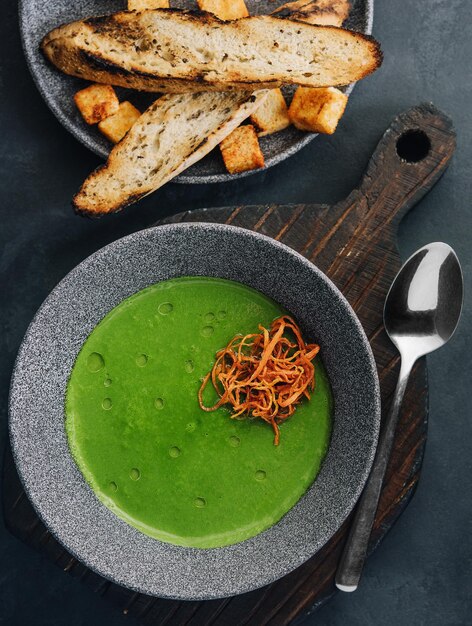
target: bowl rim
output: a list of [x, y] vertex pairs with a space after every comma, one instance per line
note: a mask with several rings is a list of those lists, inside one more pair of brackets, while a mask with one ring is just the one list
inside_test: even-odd
[[[284, 244], [264, 235], [231, 225], [198, 222], [155, 226], [121, 238], [100, 249], [85, 259], [70, 271], [51, 292], [36, 313], [23, 338], [14, 367], [11, 381], [9, 401], [9, 432], [14, 460], [25, 491], [40, 518], [55, 538], [76, 558], [98, 574], [114, 582], [142, 593], [180, 600], [214, 599], [246, 592], [270, 583], [293, 570], [318, 551], [335, 534], [352, 510], [366, 482], [375, 455], [380, 424], [380, 392], [376, 365], [368, 340], [356, 315], [343, 295], [325, 274], [304, 257]], [[73, 465], [72, 476], [66, 476], [66, 481], [81, 481], [86, 491], [91, 513], [81, 510], [81, 515], [89, 515], [89, 521], [80, 519], [82, 524], [90, 521], [92, 530], [98, 515], [100, 524], [107, 523], [106, 533], [111, 530], [113, 543], [125, 541], [131, 552], [136, 549], [136, 558], [143, 558], [143, 549], [155, 548], [161, 556], [171, 557], [175, 567], [180, 568], [173, 580], [163, 588], [161, 576], [158, 583], [136, 579], [135, 570], [130, 571], [130, 562], [118, 563], [112, 561], [108, 552], [101, 561], [101, 555], [92, 555], [72, 538], [73, 522], [64, 523], [64, 515], [57, 517], [56, 505], [48, 501], [50, 486], [34, 478], [39, 468], [33, 468], [31, 450], [24, 436], [25, 431], [34, 437], [34, 424], [28, 422], [31, 407], [24, 396], [29, 392], [22, 377], [32, 349], [37, 358], [38, 350], [35, 332], [42, 336], [41, 324], [54, 312], [55, 300], [61, 301], [63, 291], [85, 272], [94, 271], [107, 257], [135, 245], [174, 237], [182, 232], [185, 237], [212, 235], [218, 237], [225, 235], [238, 240], [238, 245], [252, 243], [257, 247], [273, 249], [287, 259], [291, 258], [324, 284], [358, 333], [357, 339], [363, 347], [369, 381], [372, 385], [368, 401], [361, 397], [359, 401], [371, 404], [366, 408], [370, 415], [370, 440], [365, 452], [362, 470], [357, 477], [348, 502], [344, 502], [334, 514], [335, 522], [323, 531], [322, 540], [312, 541], [310, 548], [297, 544], [298, 554], [287, 554], [290, 547], [284, 544], [287, 518], [290, 524], [300, 524], [307, 512], [304, 504], [325, 470], [326, 464], [305, 495], [277, 524], [253, 538], [224, 548], [203, 549], [185, 548], [164, 543], [144, 535], [118, 518], [101, 503], [86, 484], [67, 447], [68, 463]], [[240, 563], [248, 549], [257, 575], [246, 576], [243, 581], [238, 575], [219, 585], [214, 584], [191, 589], [184, 586], [189, 574], [189, 563], [193, 569], [203, 567], [202, 580], [209, 576], [213, 567], [221, 568], [222, 563]], [[261, 546], [266, 546], [268, 534], [282, 547], [282, 558], [277, 567], [254, 558]], [[65, 499], [73, 506], [76, 499], [69, 500]], [[55, 476], [53, 485], [59, 485]], [[121, 300], [129, 295], [120, 295]], [[144, 287], [138, 286], [134, 292]]]

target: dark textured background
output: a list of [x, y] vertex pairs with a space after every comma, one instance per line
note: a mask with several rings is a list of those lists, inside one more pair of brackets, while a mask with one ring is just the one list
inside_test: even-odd
[[[2, 0], [0, 7], [0, 300], [0, 451], [7, 438], [7, 397], [10, 374], [21, 337], [38, 306], [64, 274], [91, 252], [121, 236], [148, 226], [165, 214], [199, 207], [248, 203], [333, 202], [343, 197], [356, 185], [377, 142], [394, 115], [422, 101], [430, 100], [453, 117], [458, 133], [458, 149], [451, 167], [435, 189], [407, 216], [400, 229], [400, 249], [404, 257], [428, 241], [443, 240], [455, 247], [464, 267], [467, 297], [471, 289], [472, 194], [471, 189], [472, 136], [471, 41], [472, 0], [377, 0], [374, 33], [382, 43], [386, 59], [379, 73], [357, 86], [336, 136], [319, 138], [287, 162], [242, 181], [216, 186], [170, 185], [120, 215], [94, 222], [75, 217], [69, 206], [71, 196], [98, 160], [60, 127], [37, 93], [23, 59], [17, 27], [17, 2]], [[471, 540], [472, 484], [470, 364], [472, 319], [469, 298], [458, 333], [444, 350], [429, 357], [431, 411], [428, 440], [422, 477], [416, 496], [394, 529], [368, 563], [360, 590], [351, 595], [340, 594], [307, 620], [305, 624], [364, 626], [395, 625], [462, 626], [471, 623], [472, 544]], [[38, 626], [83, 626], [133, 624], [99, 597], [9, 535], [0, 524], [0, 624]]]

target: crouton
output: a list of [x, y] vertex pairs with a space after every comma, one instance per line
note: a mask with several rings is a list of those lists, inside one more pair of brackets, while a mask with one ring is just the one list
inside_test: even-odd
[[226, 21], [232, 20], [249, 16], [249, 13], [245, 4], [244, 0], [197, 0], [199, 8], [204, 11], [210, 12], [220, 19]]
[[129, 11], [135, 10], [136, 11], [140, 11], [157, 9], [166, 8], [170, 8], [169, 0], [128, 0], [127, 7]]
[[344, 112], [348, 100], [348, 96], [339, 90], [333, 87], [321, 88], [307, 88], [299, 87], [296, 91], [289, 109], [289, 116], [292, 123], [301, 130], [313, 132], [331, 134], [335, 132], [338, 123]]
[[280, 131], [288, 127], [291, 123], [288, 114], [288, 109], [283, 95], [280, 89], [278, 88], [270, 91], [267, 97], [258, 109], [249, 118], [256, 128], [259, 137]]
[[98, 124], [99, 129], [108, 139], [114, 143], [118, 143], [122, 139], [137, 120], [141, 116], [141, 112], [137, 109], [128, 101], [125, 101], [120, 104], [117, 112]]
[[88, 87], [77, 92], [74, 96], [74, 101], [86, 123], [91, 125], [99, 122], [118, 111], [119, 105], [119, 101], [114, 89], [109, 85], [93, 84]]
[[221, 153], [227, 170], [232, 174], [260, 168], [264, 167], [264, 157], [261, 151], [255, 129], [252, 125], [243, 125], [232, 131], [220, 144]]

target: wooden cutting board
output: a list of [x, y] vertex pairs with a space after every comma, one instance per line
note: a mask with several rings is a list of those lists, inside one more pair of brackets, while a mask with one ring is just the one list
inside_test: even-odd
[[[382, 321], [383, 304], [388, 288], [401, 265], [395, 240], [401, 218], [433, 186], [444, 171], [455, 149], [455, 135], [450, 119], [431, 105], [423, 103], [396, 118], [379, 143], [360, 186], [344, 200], [331, 207], [324, 205], [272, 205], [205, 209], [182, 213], [166, 219], [164, 223], [205, 221], [232, 224], [263, 233], [285, 243], [312, 261], [330, 277], [347, 298], [359, 317], [372, 346], [379, 373], [384, 416], [388, 408], [398, 374], [399, 356], [385, 334]], [[87, 569], [58, 544], [38, 518], [23, 492], [10, 452], [6, 452], [3, 480], [3, 505], [6, 525], [12, 533], [44, 554], [67, 572], [83, 581], [116, 605], [126, 614], [132, 614], [148, 625], [198, 625], [287, 624], [308, 611], [318, 607], [334, 593], [334, 575], [349, 524], [349, 520], [320, 552], [292, 573], [264, 588], [236, 597], [205, 602], [182, 602], [153, 598], [132, 592], [109, 582]], [[371, 551], [377, 546], [407, 506], [418, 483], [427, 433], [428, 391], [426, 366], [424, 358], [415, 367], [407, 391], [370, 544]]]

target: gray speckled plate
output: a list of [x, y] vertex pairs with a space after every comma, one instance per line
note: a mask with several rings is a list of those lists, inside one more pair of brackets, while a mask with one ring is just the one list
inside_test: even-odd
[[[110, 13], [126, 7], [126, 0], [29, 0], [20, 0], [20, 24], [25, 54], [34, 79], [43, 97], [59, 120], [75, 137], [97, 154], [106, 159], [112, 145], [101, 135], [96, 126], [89, 126], [84, 122], [73, 101], [74, 93], [85, 86], [86, 82], [60, 73], [45, 61], [39, 49], [39, 44], [44, 35], [53, 28], [63, 23], [90, 16]], [[311, 141], [317, 135], [299, 131], [293, 127], [261, 139], [261, 146], [265, 157], [266, 167], [270, 167], [293, 154]], [[227, 174], [218, 149], [213, 152], [175, 179], [175, 182], [192, 183], [222, 182], [249, 175], [255, 170], [235, 175]], [[370, 34], [372, 30], [373, 12], [373, 0], [351, 0], [353, 9], [346, 24], [348, 28]], [[156, 96], [118, 88], [120, 99], [129, 99], [142, 111], [154, 100]], [[269, 13], [284, 2], [280, 0], [245, 0], [251, 14]], [[182, 8], [197, 8], [196, 0], [171, 0], [171, 6]], [[289, 101], [293, 93], [293, 89], [287, 88], [284, 93]], [[349, 93], [352, 89], [352, 85], [345, 90]]]
[[[380, 397], [375, 363], [366, 337], [351, 307], [330, 280], [307, 260], [284, 245], [262, 235], [231, 226], [199, 223], [162, 226], [133, 234], [106, 247], [85, 260], [61, 281], [38, 311], [25, 336], [14, 368], [10, 397], [10, 434], [14, 456], [25, 490], [44, 523], [65, 548], [93, 570], [118, 583], [147, 594], [180, 599], [210, 599], [245, 592], [264, 585], [293, 570], [320, 549], [340, 527], [360, 495], [374, 457], [380, 420]], [[64, 402], [67, 379], [81, 346], [96, 324], [125, 298], [155, 282], [183, 275], [210, 275], [244, 282], [276, 300], [297, 318], [307, 338], [319, 342], [333, 389], [335, 406], [332, 439], [321, 472], [306, 494], [275, 526], [253, 538], [225, 548], [205, 550], [177, 547], [148, 537], [118, 518], [95, 497], [70, 455], [64, 425]]]

